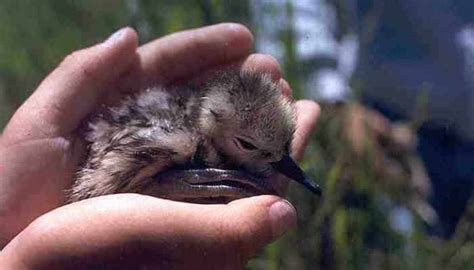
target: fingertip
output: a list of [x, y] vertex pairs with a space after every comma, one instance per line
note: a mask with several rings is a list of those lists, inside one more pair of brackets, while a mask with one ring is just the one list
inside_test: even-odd
[[291, 99], [292, 95], [292, 90], [289, 84], [285, 79], [281, 78], [279, 81], [279, 86], [283, 95]]
[[310, 139], [312, 134], [316, 127], [317, 122], [320, 112], [320, 106], [316, 102], [309, 100], [300, 100], [296, 102], [297, 126], [292, 146], [292, 155], [296, 160], [300, 160], [304, 153], [306, 147]]
[[138, 46], [138, 35], [136, 31], [132, 28], [128, 26], [127, 26], [120, 29], [108, 37], [104, 42], [99, 45], [101, 45], [105, 47], [112, 48], [119, 46], [125, 46], [136, 49]]
[[278, 63], [277, 59], [270, 55], [264, 54], [252, 54], [246, 58], [242, 64], [242, 70], [254, 72], [265, 73], [270, 74], [273, 81], [278, 82], [282, 76], [282, 74], [279, 63]]
[[228, 32], [232, 33], [241, 40], [241, 42], [248, 45], [250, 50], [253, 43], [254, 39], [252, 32], [245, 26], [241, 24], [237, 23], [223, 23], [216, 26], [218, 26], [227, 28]]
[[233, 209], [234, 213], [234, 216], [238, 218], [233, 222], [238, 222], [238, 219], [246, 225], [247, 227], [237, 228], [243, 230], [249, 230], [251, 235], [248, 238], [258, 240], [262, 246], [278, 238], [290, 229], [296, 226], [296, 209], [290, 202], [277, 196], [269, 195], [263, 195], [261, 196], [255, 196], [234, 201], [229, 204]]
[[290, 229], [296, 227], [296, 210], [294, 206], [288, 201], [284, 199], [280, 199], [272, 204], [269, 208], [268, 212], [269, 214], [270, 220], [272, 227], [272, 232], [273, 240], [281, 236], [285, 233]]
[[222, 220], [224, 223], [224, 239], [228, 239], [227, 243], [233, 243], [233, 247], [229, 250], [239, 252], [244, 261], [256, 255], [261, 249], [281, 236], [296, 225], [296, 210], [290, 203], [280, 197], [268, 195], [261, 195], [237, 200], [229, 204], [229, 210], [226, 216], [230, 218]]
[[298, 100], [296, 103], [297, 110], [301, 112], [305, 112], [303, 115], [307, 117], [311, 116], [312, 117], [317, 117], [320, 113], [321, 109], [319, 104], [314, 101], [310, 100]]
[[318, 103], [310, 100], [298, 100], [295, 105], [296, 106], [297, 122], [297, 133], [302, 136], [302, 139], [306, 141], [315, 129], [318, 117], [321, 109]]
[[130, 46], [136, 49], [138, 47], [139, 43], [139, 39], [138, 32], [133, 28], [129, 26], [126, 26], [124, 31], [125, 31], [126, 40], [132, 45]]

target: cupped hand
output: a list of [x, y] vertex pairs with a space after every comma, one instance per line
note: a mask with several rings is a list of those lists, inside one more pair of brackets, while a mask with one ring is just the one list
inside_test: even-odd
[[[0, 138], [0, 234], [0, 245], [3, 246], [38, 217], [62, 205], [64, 201], [64, 190], [71, 186], [76, 168], [84, 158], [85, 144], [78, 132], [82, 122], [102, 104], [115, 102], [125, 95], [154, 84], [167, 84], [192, 77], [209, 70], [239, 62], [243, 69], [252, 69], [270, 73], [281, 84], [284, 94], [290, 95], [291, 91], [286, 81], [282, 79], [278, 64], [273, 58], [263, 55], [249, 55], [252, 44], [252, 34], [244, 27], [237, 24], [221, 24], [193, 30], [185, 31], [166, 36], [139, 47], [135, 30], [124, 28], [102, 43], [70, 54], [40, 85], [27, 101], [15, 113]], [[250, 198], [225, 206], [202, 206], [176, 203], [138, 195], [112, 195], [115, 199], [100, 198], [63, 207], [40, 218], [18, 236], [29, 233], [31, 237], [50, 220], [57, 220], [57, 229], [67, 229], [70, 221], [67, 213], [78, 218], [74, 221], [85, 235], [92, 233], [87, 212], [82, 212], [84, 208], [99, 210], [111, 204], [130, 205], [128, 211], [141, 213], [146, 217], [146, 210], [153, 206], [161, 210], [154, 214], [155, 220], [171, 220], [175, 216], [166, 216], [175, 206], [184, 211], [180, 220], [194, 209], [210, 212], [218, 209], [216, 216], [227, 215], [228, 211], [238, 215], [241, 206], [249, 206], [249, 216], [267, 213], [270, 203], [266, 202], [277, 198], [264, 196], [253, 207], [248, 205], [258, 198]], [[315, 103], [308, 101], [297, 101], [298, 127], [293, 145], [293, 156], [300, 158], [310, 135], [315, 125], [319, 109]], [[113, 221], [129, 220], [128, 213], [118, 207], [102, 228], [107, 230], [105, 225], [118, 224]], [[89, 247], [101, 244], [91, 234]], [[250, 229], [257, 222], [250, 219], [243, 226]], [[15, 250], [11, 246], [18, 247], [18, 241], [13, 241], [6, 250]], [[227, 229], [212, 227], [218, 225], [209, 223], [210, 231]], [[141, 225], [142, 218], [125, 226]], [[191, 222], [199, 222], [197, 217], [186, 224], [194, 228]], [[137, 204], [142, 196], [146, 205]], [[198, 246], [190, 242], [189, 250]], [[269, 223], [259, 223], [268, 229]]]
[[116, 194], [85, 200], [58, 208], [38, 218], [15, 238], [2, 252], [0, 259], [3, 269], [242, 269], [248, 259], [255, 255], [261, 248], [295, 225], [295, 210], [287, 201], [275, 196], [259, 196], [235, 201], [225, 205], [201, 205], [177, 202], [136, 194]]

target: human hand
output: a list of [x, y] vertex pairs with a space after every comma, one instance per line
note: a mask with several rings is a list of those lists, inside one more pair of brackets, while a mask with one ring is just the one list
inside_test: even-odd
[[267, 244], [295, 225], [295, 210], [288, 202], [275, 196], [258, 196], [234, 201], [226, 205], [201, 205], [178, 202], [135, 194], [115, 194], [85, 200], [58, 208], [38, 218], [6, 246], [0, 257], [0, 264], [6, 269], [166, 269], [242, 269], [246, 262]]
[[[134, 31], [127, 28], [115, 35], [107, 42], [70, 54], [41, 84], [35, 92], [17, 111], [7, 126], [0, 140], [0, 187], [3, 191], [0, 197], [0, 238], [3, 246], [34, 219], [47, 212], [62, 205], [64, 198], [63, 191], [70, 186], [75, 172], [85, 153], [85, 145], [77, 131], [82, 121], [101, 104], [114, 102], [122, 96], [155, 83], [164, 84], [191, 77], [207, 70], [236, 62], [242, 62], [242, 68], [250, 68], [270, 72], [275, 80], [279, 80], [287, 95], [291, 92], [287, 83], [282, 79], [277, 63], [270, 57], [262, 55], [248, 55], [251, 47], [252, 37], [248, 30], [241, 26], [233, 24], [223, 24], [179, 33], [159, 39], [137, 48], [137, 37]], [[314, 103], [307, 101], [297, 102], [298, 114], [298, 128], [295, 139], [293, 152], [296, 158], [301, 157], [306, 142], [315, 124], [318, 108]]]

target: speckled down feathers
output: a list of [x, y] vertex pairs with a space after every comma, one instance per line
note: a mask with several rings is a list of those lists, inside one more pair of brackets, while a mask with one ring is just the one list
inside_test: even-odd
[[[170, 87], [154, 87], [134, 96], [128, 97], [119, 106], [109, 108], [104, 112], [95, 116], [89, 124], [89, 130], [85, 133], [86, 140], [90, 143], [88, 158], [77, 174], [77, 179], [68, 194], [70, 202], [97, 196], [114, 193], [133, 192], [147, 194], [154, 182], [153, 176], [160, 171], [191, 162], [196, 159], [203, 161], [206, 166], [218, 168], [243, 167], [251, 171], [264, 170], [270, 161], [277, 159], [284, 153], [288, 153], [295, 127], [293, 103], [282, 95], [277, 85], [273, 83], [268, 75], [233, 71], [226, 71], [217, 74], [206, 83], [190, 83], [185, 85]], [[234, 136], [239, 136], [254, 143], [260, 149], [250, 154], [237, 152], [231, 142]]]

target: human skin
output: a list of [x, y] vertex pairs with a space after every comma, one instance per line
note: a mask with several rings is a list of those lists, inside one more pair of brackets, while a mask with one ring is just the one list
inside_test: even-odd
[[[14, 114], [0, 138], [0, 246], [5, 246], [0, 255], [0, 265], [6, 269], [39, 269], [88, 268], [103, 265], [113, 268], [137, 268], [141, 266], [180, 269], [188, 269], [199, 265], [207, 269], [240, 268], [263, 247], [280, 236], [295, 225], [296, 214], [294, 208], [285, 200], [275, 196], [259, 196], [238, 200], [226, 205], [201, 205], [176, 202], [135, 194], [118, 194], [100, 197], [65, 205], [64, 190], [71, 186], [77, 166], [84, 158], [86, 146], [78, 131], [82, 122], [101, 104], [113, 104], [125, 95], [154, 84], [167, 84], [195, 77], [210, 70], [230, 65], [270, 73], [275, 81], [281, 84], [284, 94], [290, 96], [291, 90], [287, 82], [283, 79], [277, 62], [270, 55], [250, 54], [253, 38], [249, 30], [239, 24], [219, 24], [169, 35], [138, 47], [137, 34], [132, 28], [125, 28], [113, 35], [105, 42], [73, 53], [66, 57], [58, 67], [46, 77], [36, 90]], [[319, 114], [319, 106], [312, 101], [297, 101], [298, 123], [292, 150], [293, 158], [300, 159]]]

